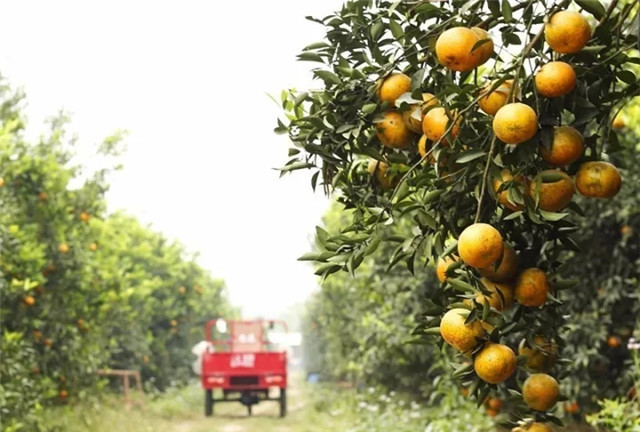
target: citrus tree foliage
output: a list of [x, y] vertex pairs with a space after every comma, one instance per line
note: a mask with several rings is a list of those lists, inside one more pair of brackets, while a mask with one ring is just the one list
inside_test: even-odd
[[[326, 378], [351, 381], [362, 384], [383, 385], [389, 388], [415, 392], [419, 389], [416, 382], [425, 390], [432, 390], [432, 379], [443, 370], [442, 357], [433, 347], [410, 343], [412, 337], [407, 333], [418, 325], [419, 314], [423, 312], [422, 304], [437, 288], [436, 278], [430, 271], [421, 275], [413, 275], [404, 267], [394, 267], [387, 272], [389, 256], [392, 252], [390, 245], [384, 244], [363, 262], [359, 269], [357, 279], [346, 273], [339, 273], [324, 281], [319, 292], [308, 302], [304, 327], [306, 369], [311, 372], [317, 372]], [[337, 232], [351, 217], [337, 204], [325, 215], [325, 229], [331, 233]], [[396, 236], [406, 233], [409, 227], [405, 224], [397, 229]]]
[[[3, 430], [18, 431], [36, 427], [39, 409], [45, 403], [58, 403], [90, 395], [99, 383], [96, 371], [100, 368], [140, 369], [152, 385], [161, 389], [173, 381], [182, 382], [190, 376], [191, 344], [202, 337], [203, 322], [213, 316], [232, 312], [225, 296], [224, 283], [209, 276], [179, 244], [171, 242], [131, 218], [121, 214], [106, 215], [104, 194], [108, 187], [106, 178], [111, 167], [82, 178], [80, 168], [73, 163], [73, 141], [65, 131], [66, 120], [62, 115], [51, 119], [49, 130], [35, 144], [25, 141], [25, 120], [21, 113], [22, 95], [0, 80], [0, 313], [3, 350], [0, 379], [0, 401]], [[106, 163], [112, 160], [119, 148], [118, 135], [105, 139], [99, 150]]]
[[[563, 356], [574, 361], [565, 365], [568, 374], [563, 381], [563, 393], [568, 399], [560, 413], [576, 406], [577, 412], [568, 414], [578, 417], [597, 409], [597, 400], [622, 396], [633, 388], [633, 369], [627, 344], [631, 336], [640, 337], [640, 197], [630, 185], [640, 184], [640, 153], [632, 147], [640, 138], [640, 125], [635, 122], [621, 132], [620, 140], [624, 148], [615, 162], [624, 168], [626, 184], [614, 202], [582, 201], [586, 217], [580, 220], [581, 228], [573, 237], [583, 250], [567, 259], [561, 272], [579, 281], [579, 288], [560, 291], [559, 298], [564, 300], [571, 318], [559, 335], [566, 343]], [[395, 266], [387, 270], [393, 248], [383, 245], [365, 260], [354, 278], [343, 271], [326, 279], [307, 305], [304, 323], [305, 365], [307, 371], [338, 380], [351, 380], [368, 384], [382, 384], [391, 389], [401, 389], [418, 394], [451, 393], [451, 381], [439, 376], [444, 368], [441, 354], [427, 346], [413, 344], [407, 334], [414, 329], [419, 316], [426, 311], [425, 302], [439, 288], [432, 267], [413, 275], [405, 267]], [[330, 233], [335, 233], [350, 220], [347, 212], [335, 205], [325, 216], [323, 228]], [[634, 104], [627, 112], [639, 110], [640, 106]], [[508, 340], [516, 346], [520, 341], [515, 337]], [[394, 235], [403, 235], [400, 228]]]
[[[574, 361], [567, 364], [568, 379], [566, 394], [587, 411], [597, 408], [595, 400], [603, 397], [614, 398], [628, 392], [633, 386], [633, 366], [627, 344], [631, 336], [640, 338], [640, 196], [636, 187], [640, 184], [640, 148], [637, 144], [640, 139], [640, 117], [634, 116], [635, 121], [618, 133], [625, 149], [611, 157], [616, 164], [624, 168], [625, 184], [614, 201], [581, 200], [580, 204], [588, 217], [581, 219], [576, 238], [581, 250], [571, 255], [561, 272], [578, 281], [576, 288], [562, 292], [560, 298], [565, 302], [571, 317], [563, 334], [566, 344], [564, 356]], [[640, 112], [640, 106], [636, 101], [627, 113]]]
[[[519, 270], [539, 268], [552, 284], [543, 307], [521, 305], [501, 311], [483, 301], [462, 302], [490, 292], [480, 284], [479, 272], [468, 263], [459, 262], [446, 272], [447, 280], [425, 305], [432, 315], [416, 328], [425, 338], [438, 334], [441, 317], [450, 308], [469, 308], [465, 325], [481, 330], [475, 320], [483, 323], [485, 343], [476, 344], [471, 356], [474, 363], [479, 352], [492, 343], [508, 343], [515, 350], [514, 339], [536, 347], [535, 336], [543, 337], [561, 350], [568, 344], [557, 332], [566, 326], [572, 295], [582, 287], [563, 271], [565, 261], [581, 251], [576, 238], [584, 225], [592, 229], [599, 215], [586, 215], [579, 199], [571, 199], [574, 189], [572, 176], [588, 161], [613, 161], [623, 146], [611, 124], [615, 115], [625, 103], [640, 92], [637, 76], [633, 71], [638, 63], [636, 26], [637, 2], [561, 1], [467, 1], [433, 2], [356, 0], [346, 2], [340, 11], [322, 18], [308, 18], [326, 27], [326, 38], [304, 48], [298, 59], [315, 63], [314, 76], [324, 84], [317, 90], [283, 92], [282, 103], [288, 118], [280, 120], [275, 132], [286, 133], [294, 144], [282, 172], [310, 169], [312, 187], [320, 185], [328, 192], [335, 191], [339, 201], [354, 214], [353, 221], [334, 235], [319, 231], [320, 250], [305, 258], [318, 261], [318, 274], [324, 277], [342, 270], [352, 273], [383, 243], [395, 245], [388, 264], [406, 266], [412, 273], [423, 272], [427, 264], [456, 254], [459, 235], [473, 223], [489, 223], [517, 253]], [[491, 392], [511, 397], [512, 407], [504, 423], [514, 425], [521, 420], [558, 421], [548, 409], [532, 410], [519, 394], [528, 375], [520, 357], [517, 373], [503, 384], [489, 384], [475, 376], [474, 365], [461, 359], [455, 374], [481, 402]], [[544, 29], [551, 16], [568, 9], [580, 12], [580, 23], [587, 21], [586, 46], [570, 50], [552, 49]], [[439, 37], [455, 27], [477, 27], [465, 59], [472, 67], [446, 66], [454, 42], [437, 55]], [[553, 150], [556, 127], [570, 125], [582, 138], [584, 149], [570, 161], [554, 163], [540, 153]], [[493, 118], [478, 106], [479, 100], [504, 85], [504, 116], [527, 120], [525, 137], [512, 138], [500, 112]], [[555, 95], [535, 78], [544, 65], [559, 59], [575, 73], [576, 83]], [[385, 83], [402, 72], [410, 82], [403, 94], [389, 99], [383, 95]], [[544, 190], [565, 184], [565, 202], [548, 205], [551, 195]], [[404, 130], [400, 123], [410, 124], [406, 114], [422, 123], [423, 139]], [[402, 236], [391, 235], [384, 228], [407, 221], [412, 228]], [[571, 359], [561, 359], [551, 373], [563, 382]], [[430, 112], [439, 114], [445, 126], [439, 134], [433, 134]], [[483, 54], [492, 41], [488, 62], [468, 61]], [[584, 26], [565, 33], [574, 40], [584, 34]], [[426, 97], [425, 92], [436, 96], [433, 107]], [[637, 193], [637, 185], [630, 184], [631, 193]], [[477, 36], [485, 29], [489, 36]], [[501, 258], [493, 261], [495, 270]]]

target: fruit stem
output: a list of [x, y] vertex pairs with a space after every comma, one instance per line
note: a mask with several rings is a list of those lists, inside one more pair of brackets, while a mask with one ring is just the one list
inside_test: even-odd
[[489, 169], [492, 158], [497, 140], [495, 133], [491, 143], [490, 148], [483, 174], [480, 192], [478, 199], [478, 206], [475, 218], [474, 223], [478, 223], [481, 213], [483, 199], [486, 191], [486, 185], [488, 177]]

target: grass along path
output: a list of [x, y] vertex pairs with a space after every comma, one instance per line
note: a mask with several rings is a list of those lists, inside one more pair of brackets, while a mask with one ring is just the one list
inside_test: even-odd
[[[440, 432], [497, 432], [486, 414], [467, 399], [463, 398], [456, 392], [440, 401], [439, 406], [427, 407], [402, 399], [392, 392], [387, 394], [371, 389], [360, 394], [350, 390], [344, 390], [325, 385], [305, 383], [300, 374], [295, 374], [291, 377], [288, 392], [289, 414], [284, 418], [279, 418], [279, 403], [270, 401], [263, 402], [253, 407], [253, 415], [249, 418], [246, 407], [237, 402], [216, 404], [214, 417], [205, 418], [203, 414], [204, 394], [198, 383], [167, 392], [155, 400], [148, 400], [145, 406], [125, 409], [117, 398], [111, 396], [100, 402], [54, 408], [44, 412], [45, 424], [57, 432], [263, 432]], [[570, 432], [587, 432], [591, 429], [573, 426], [559, 431]]]
[[315, 389], [303, 382], [301, 375], [293, 375], [288, 391], [288, 415], [284, 418], [279, 418], [279, 403], [270, 401], [262, 402], [253, 407], [253, 415], [249, 418], [246, 407], [237, 402], [215, 404], [215, 415], [206, 419], [203, 414], [204, 393], [197, 382], [182, 389], [172, 391], [155, 401], [147, 401], [144, 407], [132, 407], [126, 410], [117, 399], [111, 397], [100, 403], [62, 407], [47, 411], [46, 416], [46, 424], [66, 432], [77, 432], [90, 430], [94, 432], [170, 432], [243, 432], [262, 431], [285, 432], [317, 432], [329, 430], [347, 430], [354, 420], [330, 409], [325, 410], [315, 402], [316, 397], [310, 393]]

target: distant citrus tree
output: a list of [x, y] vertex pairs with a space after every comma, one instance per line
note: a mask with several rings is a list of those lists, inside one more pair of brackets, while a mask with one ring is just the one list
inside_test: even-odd
[[[636, 26], [637, 2], [613, 1], [605, 6], [598, 1], [448, 1], [347, 1], [339, 12], [314, 20], [327, 28], [325, 40], [306, 46], [298, 59], [317, 63], [313, 73], [325, 86], [318, 90], [283, 92], [282, 103], [287, 119], [279, 121], [276, 132], [286, 133], [294, 144], [282, 172], [310, 169], [312, 186], [334, 192], [354, 218], [336, 234], [318, 234], [319, 251], [304, 257], [318, 262], [317, 273], [324, 278], [341, 270], [352, 273], [383, 243], [396, 245], [389, 258], [390, 266], [403, 264], [414, 274], [430, 263], [437, 267], [442, 288], [423, 304], [429, 313], [415, 331], [422, 337], [449, 344], [460, 357], [451, 364], [454, 376], [482, 403], [488, 395], [508, 399], [508, 410], [501, 419], [506, 426], [538, 431], [560, 421], [553, 411], [562, 397], [559, 384], [581, 359], [564, 357], [566, 345], [576, 346], [560, 333], [571, 326], [571, 302], [582, 285], [564, 270], [568, 260], [585, 258], [576, 239], [585, 227], [593, 227], [601, 215], [591, 214], [582, 222], [589, 200], [612, 200], [623, 186], [637, 194], [637, 185], [625, 183], [614, 155], [623, 148], [612, 123], [619, 110], [640, 91], [636, 72], [638, 63]], [[403, 235], [392, 235], [383, 228], [409, 222], [412, 228]], [[619, 293], [630, 293], [629, 285], [617, 285]]]
[[[53, 118], [48, 132], [35, 144], [25, 140], [25, 121], [22, 111], [23, 95], [10, 89], [4, 80], [0, 79], [0, 323], [2, 342], [2, 361], [0, 365], [0, 414], [4, 431], [38, 430], [43, 405], [64, 403], [93, 395], [101, 386], [95, 371], [100, 368], [141, 369], [149, 387], [164, 388], [173, 383], [185, 382], [192, 374], [190, 367], [193, 359], [190, 347], [202, 338], [204, 321], [214, 316], [235, 313], [227, 301], [223, 281], [213, 279], [182, 246], [139, 224], [134, 218], [119, 214], [107, 215], [104, 197], [110, 167], [82, 179], [80, 169], [73, 161], [73, 141], [66, 133], [64, 115]], [[106, 162], [118, 153], [120, 135], [114, 135], [103, 142], [98, 150]]]

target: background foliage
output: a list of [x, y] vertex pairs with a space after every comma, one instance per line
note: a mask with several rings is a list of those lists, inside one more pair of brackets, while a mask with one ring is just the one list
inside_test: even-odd
[[[67, 120], [62, 114], [51, 119], [49, 130], [35, 143], [26, 142], [24, 137], [26, 121], [22, 113], [23, 95], [10, 89], [6, 81], [0, 80], [0, 282], [2, 345], [2, 362], [0, 366], [0, 402], [3, 430], [14, 431], [36, 427], [40, 406], [89, 396], [101, 385], [95, 372], [100, 368], [141, 369], [148, 386], [161, 389], [172, 383], [183, 382], [192, 375], [190, 347], [202, 338], [203, 322], [216, 315], [229, 315], [236, 312], [227, 303], [224, 282], [211, 277], [180, 244], [172, 242], [130, 217], [119, 213], [107, 214], [104, 198], [111, 166], [85, 175], [73, 161], [73, 138], [66, 133]], [[98, 152], [108, 166], [120, 150], [120, 135], [116, 134], [102, 142]]]

